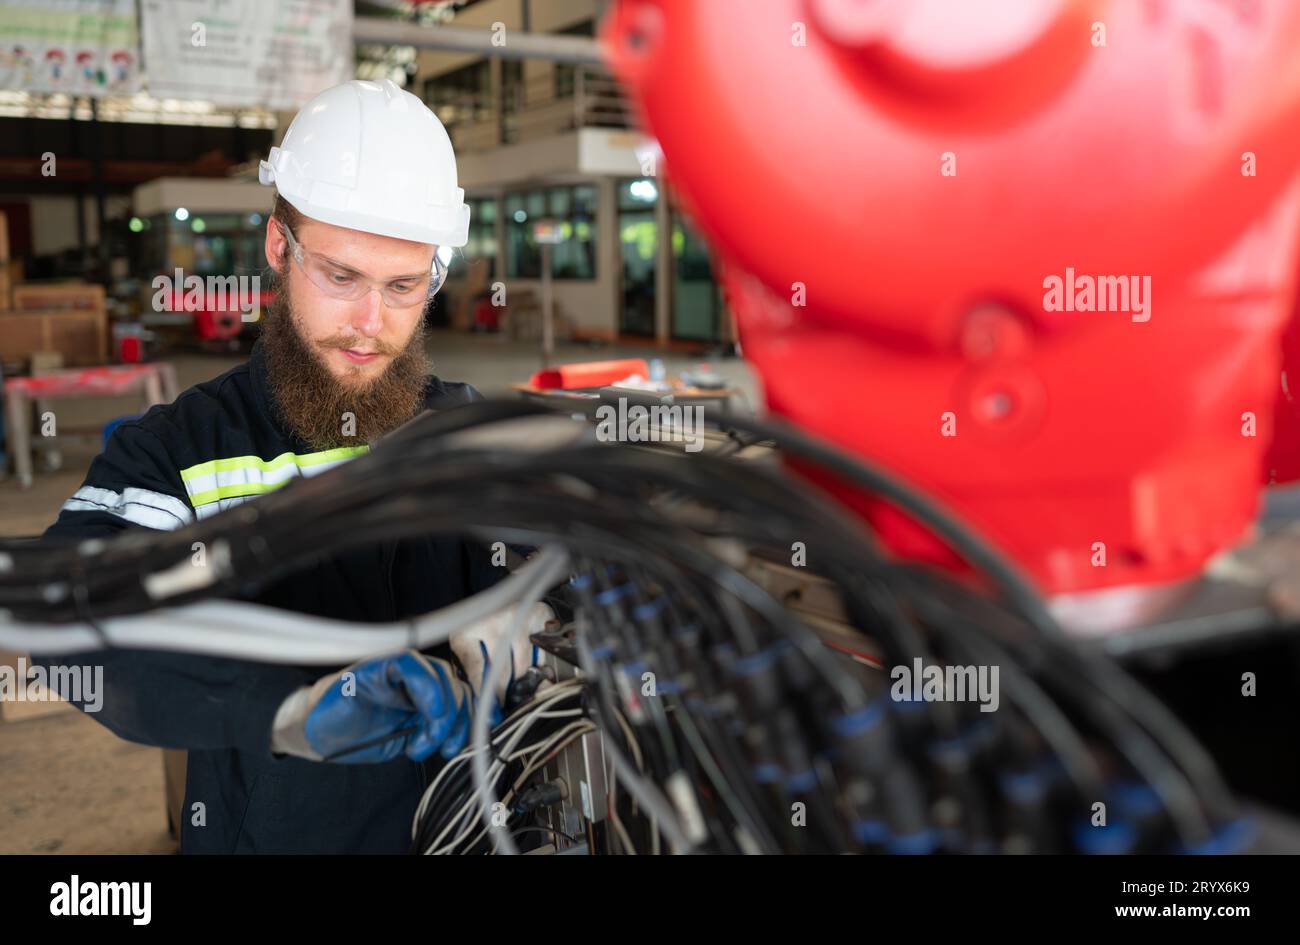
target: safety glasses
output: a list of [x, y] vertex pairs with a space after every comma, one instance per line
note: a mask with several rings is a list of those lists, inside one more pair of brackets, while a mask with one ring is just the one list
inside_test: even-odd
[[440, 289], [446, 278], [451, 252], [450, 247], [438, 247], [434, 254], [431, 270], [427, 276], [383, 281], [372, 280], [345, 266], [304, 248], [297, 240], [288, 226], [282, 226], [292, 257], [309, 280], [326, 295], [337, 299], [353, 301], [363, 298], [372, 290], [378, 291], [388, 307], [401, 309], [424, 304]]

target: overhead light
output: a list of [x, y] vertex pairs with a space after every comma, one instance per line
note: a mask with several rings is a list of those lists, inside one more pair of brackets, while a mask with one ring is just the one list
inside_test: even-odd
[[181, 206], [174, 211], [174, 216], [177, 221], [183, 222], [189, 218], [189, 210]]
[[652, 181], [643, 179], [632, 181], [629, 187], [630, 196], [643, 202], [653, 202], [657, 197], [657, 189]]

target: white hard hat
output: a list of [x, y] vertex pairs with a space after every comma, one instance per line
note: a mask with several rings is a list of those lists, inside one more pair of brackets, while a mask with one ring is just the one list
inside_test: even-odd
[[306, 217], [343, 227], [440, 246], [463, 247], [468, 239], [469, 210], [458, 182], [454, 151], [443, 124], [423, 102], [388, 79], [380, 82], [352, 80], [325, 90], [306, 104], [293, 119], [279, 147], [272, 147], [267, 160], [260, 162], [259, 179], [262, 184], [275, 184], [280, 195]]

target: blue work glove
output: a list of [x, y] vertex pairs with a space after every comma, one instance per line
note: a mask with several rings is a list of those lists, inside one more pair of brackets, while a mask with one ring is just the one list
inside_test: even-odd
[[334, 760], [344, 763], [373, 763], [389, 761], [403, 754], [420, 762], [439, 750], [444, 757], [453, 757], [465, 747], [469, 734], [474, 692], [448, 662], [410, 650], [394, 656], [363, 661], [290, 694], [278, 711], [273, 726], [272, 751], [317, 761]]

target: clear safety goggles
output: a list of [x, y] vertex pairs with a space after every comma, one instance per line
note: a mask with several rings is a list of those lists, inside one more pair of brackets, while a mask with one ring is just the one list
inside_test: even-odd
[[452, 252], [450, 247], [438, 247], [434, 254], [430, 273], [425, 277], [379, 281], [370, 279], [357, 272], [304, 248], [286, 225], [282, 227], [293, 258], [310, 281], [325, 294], [336, 299], [353, 301], [363, 298], [372, 290], [378, 291], [389, 308], [406, 308], [423, 304], [437, 292], [445, 281]]

